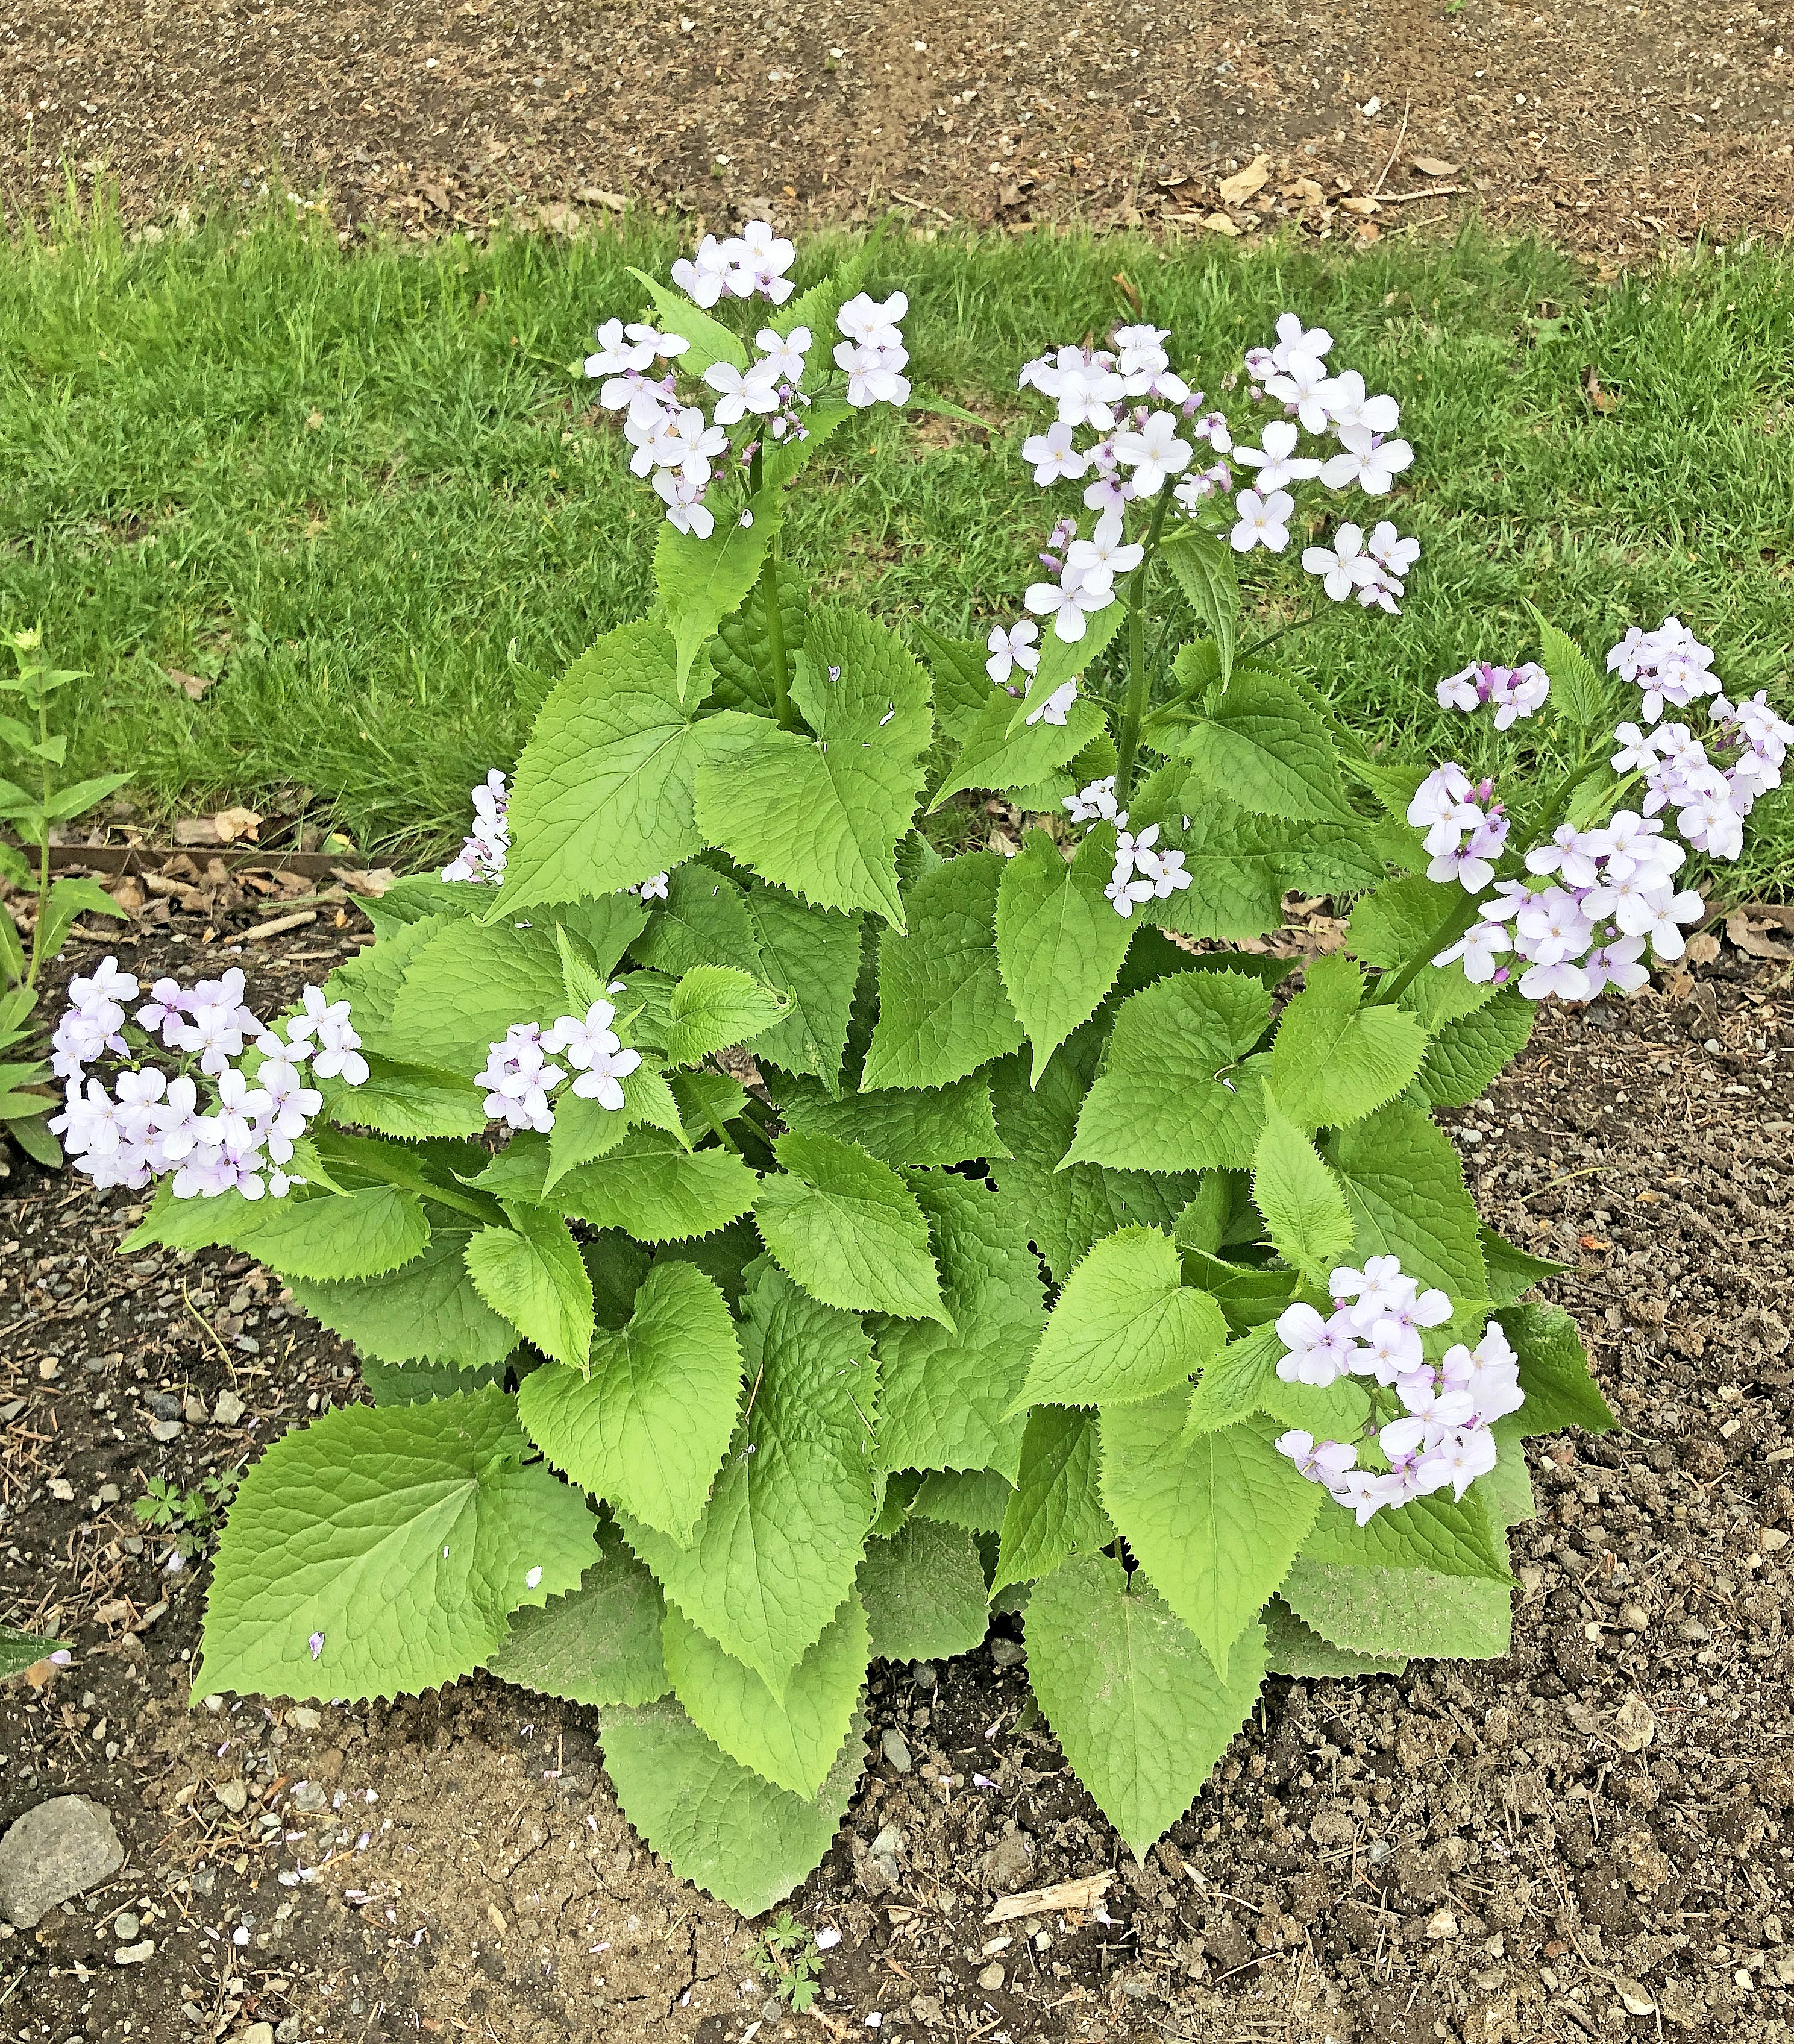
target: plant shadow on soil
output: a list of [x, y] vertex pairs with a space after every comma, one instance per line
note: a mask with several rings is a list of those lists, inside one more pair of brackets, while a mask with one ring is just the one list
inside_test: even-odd
[[[110, 1809], [128, 1854], [118, 1877], [28, 1931], [0, 1931], [0, 2001], [18, 2038], [231, 2038], [265, 2021], [277, 2039], [600, 2038], [963, 2038], [1505, 2044], [1562, 2037], [1784, 2037], [1794, 1971], [1794, 1719], [1788, 1528], [1793, 1525], [1794, 1103], [1781, 1060], [1794, 1055], [1788, 970], [1726, 953], [1690, 994], [1544, 1013], [1529, 1053], [1454, 1130], [1485, 1214], [1515, 1239], [1577, 1266], [1552, 1289], [1584, 1325], [1618, 1428], [1530, 1444], [1539, 1517], [1515, 1531], [1516, 1628], [1508, 1658], [1349, 1682], [1274, 1680], [1213, 1780], [1143, 1866], [1133, 1862], [1031, 1715], [1013, 1619], [979, 1652], [936, 1668], [874, 1667], [871, 1763], [836, 1844], [788, 1905], [803, 1926], [839, 1928], [814, 2009], [794, 2015], [751, 1973], [751, 1927], [677, 1879], [629, 1829], [602, 1774], [596, 1715], [475, 1678], [419, 1700], [336, 1709], [185, 1699], [202, 1601], [203, 1566], [171, 1576], [130, 1507], [153, 1477], [190, 1489], [355, 1387], [353, 1360], [242, 1255], [155, 1252], [121, 1262], [118, 1199], [24, 1170], [1, 1189], [0, 1580], [6, 1616], [68, 1638], [75, 1665], [38, 1686], [13, 1685], [0, 1714], [0, 1823], [55, 1794], [87, 1794]], [[288, 996], [356, 939], [327, 925], [256, 952], [251, 996]], [[1114, 1869], [1099, 1905], [986, 1924], [995, 1896]], [[198, 947], [182, 919], [118, 947], [141, 975], [192, 967]]]

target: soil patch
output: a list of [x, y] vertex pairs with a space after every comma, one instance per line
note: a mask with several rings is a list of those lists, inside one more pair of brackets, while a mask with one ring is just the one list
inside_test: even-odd
[[[100, 2040], [234, 2038], [265, 2021], [278, 2042], [450, 2036], [746, 2042], [798, 2038], [1286, 2040], [1286, 2044], [1531, 2044], [1538, 2038], [1784, 2036], [1794, 1975], [1794, 1726], [1789, 1527], [1794, 1525], [1794, 1001], [1785, 974], [1727, 951], [1690, 990], [1543, 1015], [1528, 1055], [1455, 1131], [1485, 1212], [1512, 1237], [1577, 1266], [1553, 1289], [1588, 1331], [1618, 1430], [1531, 1444], [1539, 1518], [1516, 1530], [1516, 1622], [1510, 1657], [1348, 1683], [1273, 1681], [1210, 1786], [1143, 1867], [1121, 1848], [1029, 1710], [1020, 1627], [1010, 1619], [979, 1653], [938, 1667], [874, 1667], [872, 1764], [828, 1859], [790, 1904], [801, 1925], [841, 1931], [807, 2015], [781, 2008], [753, 1964], [753, 1927], [678, 1881], [629, 1830], [603, 1777], [595, 1716], [476, 1680], [386, 1708], [186, 1704], [204, 1566], [174, 1573], [130, 1508], [154, 1477], [190, 1489], [355, 1386], [351, 1359], [243, 1256], [156, 1251], [120, 1262], [117, 1197], [21, 1170], [0, 1193], [1, 1616], [53, 1627], [75, 1644], [75, 1665], [35, 1688], [10, 1688], [0, 1720], [0, 1824], [54, 1795], [86, 1794], [110, 1810], [128, 1857], [113, 1881], [0, 1941], [0, 1990], [9, 2034]], [[288, 994], [358, 939], [353, 909], [246, 956], [253, 990]], [[115, 944], [142, 974], [194, 970], [201, 913], [182, 909]], [[986, 1922], [997, 1896], [1103, 1872], [1114, 1877], [1094, 1904]], [[209, 960], [252, 912], [212, 903]]]
[[[1400, 0], [1270, 0], [1252, 10], [1102, 0], [1055, 12], [1002, 0], [973, 10], [921, 0], [896, 10], [861, 0], [745, 10], [690, 0], [681, 8], [475, 0], [443, 10], [202, 0], [123, 11], [102, 0], [0, 5], [0, 171], [15, 197], [41, 207], [63, 190], [65, 163], [83, 181], [116, 175], [131, 222], [156, 222], [180, 204], [283, 186], [326, 195], [342, 225], [379, 217], [428, 231], [509, 215], [562, 229], [634, 202], [725, 219], [763, 209], [784, 221], [858, 220], [901, 202], [920, 221], [1160, 222], [1171, 233], [1239, 232], [1283, 213], [1333, 236], [1407, 231], [1471, 210], [1620, 262], [1699, 234], [1784, 233], [1794, 214], [1788, 111], [1794, 36], [1784, 10], [1685, 0], [1609, 6], [1587, 0], [1462, 0], [1420, 10]], [[1221, 182], [1263, 156], [1266, 182], [1225, 206]]]

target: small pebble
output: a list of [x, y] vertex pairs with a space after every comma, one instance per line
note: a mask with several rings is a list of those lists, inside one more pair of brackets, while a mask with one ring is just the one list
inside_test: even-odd
[[134, 1913], [125, 1911], [121, 1913], [114, 1920], [113, 1929], [120, 1942], [128, 1944], [137, 1939], [140, 1930], [140, 1919]]
[[899, 1774], [911, 1771], [913, 1762], [910, 1750], [900, 1732], [894, 1727], [887, 1727], [883, 1734], [880, 1745], [884, 1757]]

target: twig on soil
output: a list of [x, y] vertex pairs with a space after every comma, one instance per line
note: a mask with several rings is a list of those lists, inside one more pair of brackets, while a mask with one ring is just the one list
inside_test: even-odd
[[1411, 104], [1411, 95], [1405, 96], [1404, 110], [1394, 146], [1370, 196], [1374, 200], [1380, 192], [1399, 153], [1408, 124]]
[[951, 223], [954, 217], [953, 214], [937, 206], [903, 193], [893, 188], [891, 196], [903, 204], [933, 213]]
[[259, 942], [289, 932], [296, 928], [317, 921], [316, 909], [306, 909], [243, 932], [241, 940], [246, 942]]

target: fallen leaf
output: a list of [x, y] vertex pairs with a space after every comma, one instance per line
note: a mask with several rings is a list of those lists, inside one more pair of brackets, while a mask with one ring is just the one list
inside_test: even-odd
[[1381, 236], [1382, 230], [1374, 221], [1365, 220], [1359, 224], [1356, 233], [1356, 239], [1367, 243], [1377, 241]]
[[1210, 231], [1230, 237], [1236, 237], [1243, 229], [1225, 213], [1213, 213], [1202, 218], [1200, 224]]
[[1217, 192], [1225, 205], [1239, 206], [1255, 195], [1269, 179], [1271, 158], [1267, 154], [1260, 152], [1247, 167], [1220, 182]]
[[211, 820], [219, 843], [228, 845], [245, 836], [251, 842], [256, 842], [263, 818], [259, 814], [242, 805], [233, 805], [215, 814]]
[[1706, 966], [1715, 962], [1719, 956], [1719, 939], [1712, 932], [1703, 932], [1690, 938], [1685, 947], [1685, 955], [1692, 964]]
[[167, 678], [179, 686], [190, 698], [195, 701], [200, 701], [212, 686], [214, 678], [174, 670], [167, 670]]
[[332, 867], [332, 875], [355, 893], [377, 899], [392, 887], [398, 877], [394, 869], [385, 868], [366, 870]]
[[1664, 973], [1662, 982], [1664, 990], [1672, 999], [1684, 1000], [1692, 993], [1696, 982], [1692, 974], [1681, 971], [1670, 971]]
[[1367, 216], [1381, 210], [1377, 200], [1368, 197], [1348, 197], [1341, 198], [1339, 203], [1341, 209], [1356, 215]]
[[[1753, 922], [1750, 911], [1742, 909], [1727, 916], [1724, 926], [1727, 938], [1737, 950], [1752, 958], [1780, 960], [1794, 958], [1794, 947], [1776, 941], [1765, 933], [1773, 924], [1767, 921]], [[1717, 940], [1707, 932], [1701, 937], [1691, 940], [1686, 950], [1692, 959], [1695, 943], [1712, 943], [1715, 958], [1718, 954]]]
[[1650, 1707], [1635, 1692], [1628, 1695], [1616, 1713], [1610, 1735], [1612, 1743], [1625, 1753], [1637, 1753], [1650, 1743], [1654, 1736], [1657, 1721]]
[[180, 847], [214, 846], [221, 843], [215, 821], [211, 816], [176, 819], [173, 831], [174, 843]]
[[420, 186], [420, 195], [435, 211], [446, 214], [451, 211], [451, 201], [444, 187], [439, 183], [427, 182]]
[[1286, 199], [1300, 199], [1310, 202], [1321, 201], [1324, 197], [1324, 189], [1319, 182], [1310, 178], [1303, 177], [1281, 187], [1281, 195]]
[[1122, 271], [1118, 271], [1112, 279], [1137, 317], [1140, 314], [1142, 309], [1142, 302], [1139, 291]]
[[623, 194], [586, 184], [577, 188], [575, 198], [583, 204], [600, 206], [608, 210], [620, 213], [626, 211], [628, 202]]
[[1605, 416], [1617, 409], [1618, 399], [1603, 389], [1595, 368], [1590, 365], [1584, 367], [1581, 378], [1582, 386], [1592, 408], [1598, 413]]
[[545, 231], [566, 236], [577, 232], [581, 221], [576, 209], [562, 201], [552, 201], [538, 208], [538, 222]]
[[1420, 156], [1411, 159], [1413, 168], [1427, 176], [1439, 177], [1454, 175], [1459, 171], [1461, 165], [1454, 162], [1448, 162], [1436, 157]]

